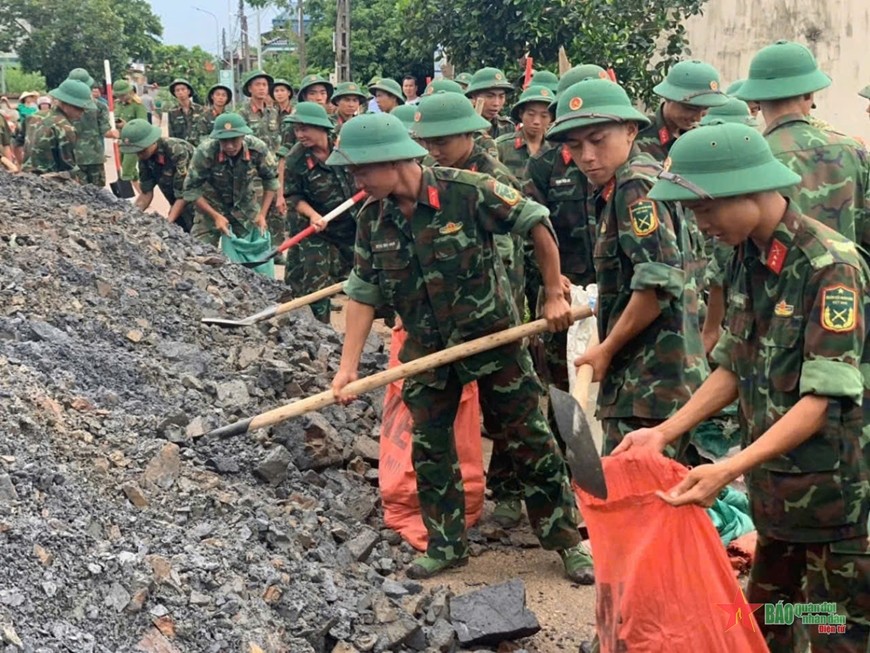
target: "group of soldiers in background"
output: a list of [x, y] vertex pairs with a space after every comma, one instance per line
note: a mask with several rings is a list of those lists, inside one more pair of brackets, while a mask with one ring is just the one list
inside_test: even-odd
[[[365, 87], [308, 74], [298, 88], [263, 71], [252, 72], [241, 86], [247, 100], [230, 113], [233, 89], [215, 84], [200, 107], [188, 82], [179, 78], [169, 86], [179, 105], [168, 114], [169, 138], [124, 100], [130, 84], [117, 83], [118, 123], [110, 126], [106, 109], [90, 97], [94, 80], [80, 68], [50, 93], [54, 105], [33, 124], [24, 170], [37, 173], [66, 172], [83, 182], [105, 186], [103, 137], [117, 137], [125, 158], [123, 175], [140, 183], [136, 206], [147, 209], [158, 186], [171, 205], [168, 219], [212, 245], [225, 234], [269, 230], [275, 242], [312, 224], [318, 233], [287, 253], [285, 280], [294, 296], [349, 278], [347, 293], [358, 305], [395, 309], [420, 351], [455, 343], [436, 332], [442, 320], [468, 339], [486, 326], [504, 326], [553, 308], [553, 270], [573, 285], [598, 284], [598, 343], [576, 362], [590, 363], [600, 384], [598, 406], [607, 454], [654, 441], [672, 456], [683, 456], [692, 427], [707, 415], [696, 396], [738, 401], [744, 452], [754, 451], [810, 397], [822, 399], [826, 410], [802, 439], [784, 439], [744, 469], [759, 539], [747, 600], [757, 603], [835, 601], [850, 625], [845, 636], [812, 637], [815, 650], [866, 650], [870, 629], [870, 547], [867, 536], [870, 444], [861, 407], [870, 384], [863, 345], [870, 279], [858, 246], [870, 248], [870, 164], [864, 145], [813, 117], [814, 94], [831, 84], [806, 46], [783, 41], [760, 50], [746, 78], [723, 90], [717, 70], [707, 62], [681, 61], [654, 90], [662, 102], [652, 116], [642, 114], [608, 71], [594, 63], [576, 66], [561, 76], [539, 70], [504, 115], [515, 85], [496, 67], [431, 82], [419, 98], [409, 82], [377, 77]], [[414, 416], [414, 461], [430, 547], [408, 572], [424, 578], [467, 560], [462, 489], [450, 427], [456, 406], [440, 402], [459, 380], [486, 382], [494, 369], [511, 373], [490, 388], [505, 406], [484, 412], [494, 448], [487, 481], [497, 505], [492, 518], [508, 529], [521, 521], [523, 500], [544, 547], [559, 550], [569, 579], [593, 583], [593, 559], [576, 537], [576, 513], [552, 427], [533, 415], [516, 413], [541, 394], [520, 350], [511, 349], [473, 369], [458, 367], [452, 376], [406, 385], [405, 398]], [[453, 273], [470, 284], [493, 271], [504, 278], [459, 321], [464, 296], [423, 299], [428, 267], [458, 261]], [[430, 241], [404, 244], [417, 212], [392, 205], [412, 161], [423, 165], [418, 207], [456, 215]], [[567, 389], [566, 331], [558, 329], [546, 339], [536, 370], [546, 381]], [[692, 477], [699, 504], [731, 479], [718, 463]], [[347, 214], [324, 223], [323, 217], [352, 195], [358, 185], [373, 195], [357, 218]], [[798, 650], [799, 630], [763, 625], [772, 651]], [[316, 319], [329, 323], [330, 305], [327, 299], [312, 306]], [[336, 391], [354, 374], [352, 350], [347, 365]], [[741, 231], [720, 217], [723, 211], [750, 230]], [[485, 225], [469, 237], [462, 220]], [[714, 382], [721, 397], [704, 390]]]

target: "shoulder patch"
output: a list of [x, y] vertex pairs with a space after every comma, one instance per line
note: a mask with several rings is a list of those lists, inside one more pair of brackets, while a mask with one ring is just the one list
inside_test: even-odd
[[821, 325], [827, 331], [838, 333], [850, 332], [855, 329], [857, 322], [856, 316], [857, 310], [857, 295], [856, 290], [841, 284], [825, 288], [822, 292]]
[[520, 193], [517, 190], [506, 184], [496, 181], [492, 187], [493, 193], [506, 204], [509, 206], [515, 206], [520, 201], [521, 197]]
[[633, 231], [636, 236], [643, 237], [647, 236], [653, 233], [658, 229], [659, 223], [659, 219], [656, 206], [654, 202], [648, 199], [639, 199], [632, 203], [628, 208], [630, 218]]

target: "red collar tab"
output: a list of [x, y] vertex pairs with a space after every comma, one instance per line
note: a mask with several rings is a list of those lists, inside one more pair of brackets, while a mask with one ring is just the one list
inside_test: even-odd
[[671, 135], [667, 127], [663, 127], [659, 130], [658, 134], [661, 145], [666, 145], [670, 140]]
[[163, 154], [161, 153], [157, 153], [156, 157], [156, 161], [158, 165], [165, 165], [165, 158]]
[[785, 261], [788, 248], [781, 241], [774, 239], [769, 248], [767, 254], [766, 266], [773, 272], [777, 274], [780, 274]]
[[615, 188], [615, 177], [606, 184], [602, 191], [602, 196], [606, 202], [609, 202], [613, 195]]
[[478, 168], [477, 164], [472, 164], [468, 169], [469, 171], [474, 172], [478, 172]]
[[316, 164], [315, 163], [311, 154], [309, 152], [306, 156], [306, 160], [307, 168], [310, 170], [314, 168]]
[[251, 157], [250, 150], [246, 148], [245, 149], [243, 145], [244, 151], [244, 160], [246, 161], [250, 161]]
[[222, 150], [218, 150], [217, 162], [222, 163], [226, 161], [226, 157]]
[[565, 165], [569, 165], [571, 163], [572, 159], [570, 151], [567, 146], [568, 145], [563, 145], [562, 150], [562, 158]]
[[519, 150], [520, 149], [521, 149], [524, 143], [523, 144], [523, 139], [519, 136], [518, 135], [515, 139], [514, 144], [515, 149]]
[[427, 190], [428, 200], [430, 205], [437, 210], [441, 209], [439, 194], [437, 188], [433, 186], [429, 186]]

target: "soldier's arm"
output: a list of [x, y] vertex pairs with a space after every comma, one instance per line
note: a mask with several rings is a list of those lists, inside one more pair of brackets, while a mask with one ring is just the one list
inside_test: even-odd
[[537, 202], [546, 205], [550, 173], [549, 167], [544, 159], [539, 155], [534, 155], [527, 161], [525, 171], [522, 176], [525, 180], [523, 187], [524, 195], [533, 199]]
[[76, 162], [74, 149], [77, 136], [75, 130], [70, 123], [63, 128], [58, 130], [58, 155], [60, 159], [67, 168], [73, 178], [83, 184], [85, 180]]
[[153, 190], [145, 191], [144, 188], [142, 193], [136, 197], [135, 206], [139, 209], [144, 212], [150, 205], [153, 199]]

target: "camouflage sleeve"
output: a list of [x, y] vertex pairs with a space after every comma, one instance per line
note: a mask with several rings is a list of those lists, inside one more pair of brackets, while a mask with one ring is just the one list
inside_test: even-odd
[[157, 180], [152, 175], [147, 162], [139, 160], [138, 164], [139, 176], [139, 180], [142, 193], [152, 193], [157, 184]]
[[0, 147], [9, 147], [12, 143], [12, 136], [7, 123], [4, 116], [0, 115]]
[[76, 162], [75, 153], [75, 146], [77, 135], [74, 128], [71, 124], [67, 123], [66, 125], [57, 128], [57, 154], [60, 161], [66, 168], [70, 172], [72, 176], [80, 181], [85, 181]]
[[512, 233], [525, 236], [536, 224], [542, 224], [552, 233], [555, 242], [556, 237], [549, 218], [549, 211], [545, 206], [522, 196], [518, 190], [487, 175], [481, 175], [482, 179], [477, 186], [478, 191], [477, 212], [481, 225], [485, 230], [495, 234]]
[[378, 276], [372, 264], [371, 234], [371, 222], [365, 215], [375, 215], [378, 209], [378, 203], [363, 207], [358, 216], [357, 232], [354, 253], [354, 265], [348, 279], [345, 283], [343, 289], [347, 296], [361, 303], [373, 306], [379, 306], [384, 304], [384, 298], [378, 282]]
[[647, 183], [639, 180], [631, 180], [620, 187], [615, 198], [620, 248], [633, 264], [634, 269], [630, 285], [632, 290], [656, 289], [676, 298], [682, 295], [685, 278], [679, 246], [668, 205], [648, 199], [646, 195], [648, 190]]
[[183, 196], [185, 182], [189, 172], [190, 161], [191, 157], [191, 149], [187, 147], [180, 147], [174, 152], [175, 164], [175, 171], [173, 177], [173, 190], [176, 198], [182, 198]]
[[812, 287], [815, 291], [815, 298], [805, 323], [803, 361], [800, 378], [800, 396], [811, 394], [828, 397], [848, 398], [861, 405], [863, 398], [863, 378], [859, 368], [866, 334], [865, 312], [870, 304], [867, 293], [868, 288], [867, 279], [857, 267], [842, 262], [820, 269], [814, 277]]
[[725, 277], [728, 266], [728, 262], [734, 249], [730, 246], [718, 240], [713, 240], [710, 245], [708, 257], [708, 264], [705, 270], [705, 280], [707, 287], [723, 287], [725, 284]]
[[98, 101], [96, 101], [98, 125], [100, 132], [100, 136], [103, 136], [114, 127], [110, 123], [108, 106]]
[[266, 149], [263, 154], [259, 159], [257, 169], [258, 174], [262, 181], [264, 191], [279, 191], [278, 174], [278, 165], [277, 160], [274, 154]]
[[523, 186], [523, 191], [524, 195], [531, 198], [538, 203], [546, 205], [550, 173], [549, 167], [540, 156], [532, 156], [526, 164], [525, 173], [521, 176], [526, 180]]
[[299, 158], [296, 152], [285, 159], [284, 182], [284, 194], [288, 208], [295, 209], [299, 202], [305, 199], [305, 189], [304, 180], [299, 168]]
[[858, 242], [865, 250], [870, 251], [870, 155], [863, 147], [857, 150], [861, 164], [856, 182], [856, 202], [855, 209], [856, 231]]
[[188, 173], [183, 186], [183, 199], [190, 203], [194, 202], [200, 198], [204, 193], [204, 185], [210, 177], [211, 161], [207, 146], [198, 146], [194, 152], [190, 165]]

